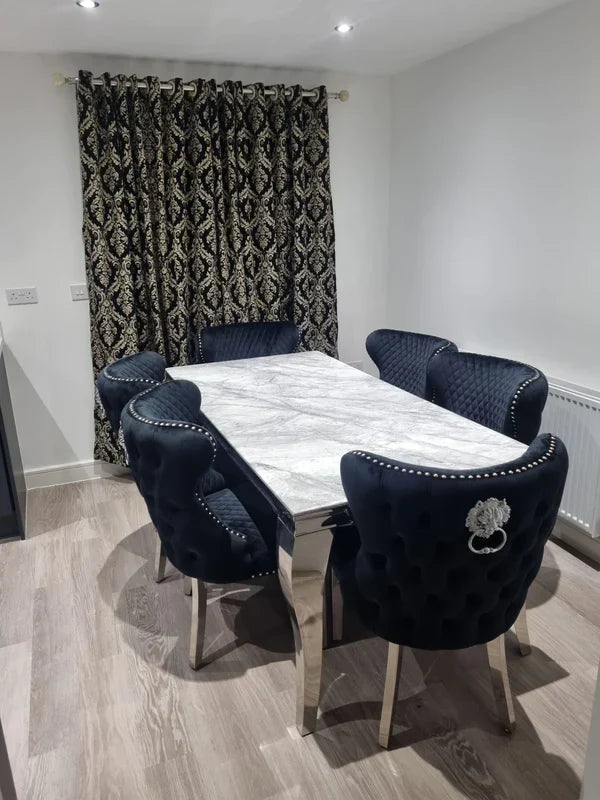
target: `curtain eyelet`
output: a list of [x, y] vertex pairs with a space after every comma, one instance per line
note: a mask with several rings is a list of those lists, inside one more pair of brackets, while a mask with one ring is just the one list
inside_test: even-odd
[[195, 99], [197, 95], [198, 90], [198, 86], [197, 82], [193, 82], [190, 84], [192, 88], [189, 92], [190, 98]]
[[169, 80], [165, 83], [170, 86], [169, 96], [172, 97], [175, 93], [176, 88], [174, 80]]

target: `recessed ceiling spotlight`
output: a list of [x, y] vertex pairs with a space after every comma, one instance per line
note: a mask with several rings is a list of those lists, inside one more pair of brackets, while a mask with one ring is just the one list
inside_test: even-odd
[[87, 9], [93, 9], [99, 7], [99, 2], [96, 0], [76, 0], [76, 5], [82, 8]]
[[335, 26], [335, 31], [341, 34], [346, 34], [352, 31], [354, 26], [350, 24], [346, 23], [341, 23]]

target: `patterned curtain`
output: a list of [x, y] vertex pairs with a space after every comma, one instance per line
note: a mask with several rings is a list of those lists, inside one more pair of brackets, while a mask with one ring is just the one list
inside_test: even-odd
[[[182, 79], [172, 80], [172, 91], [161, 91], [158, 77], [144, 78], [149, 88], [138, 88], [138, 77], [117, 76], [115, 87], [106, 73], [101, 86], [93, 86], [91, 73], [80, 71], [77, 92], [78, 123], [83, 191], [83, 231], [90, 304], [93, 377], [107, 364], [127, 354], [149, 349], [162, 353], [170, 365], [186, 363], [192, 354], [194, 333], [199, 326], [246, 321], [291, 320], [300, 326], [304, 348], [337, 354], [337, 324], [333, 218], [330, 188], [327, 92], [319, 86], [316, 98], [303, 98], [301, 86], [273, 86], [276, 95], [267, 95], [263, 84], [252, 84], [252, 94], [245, 94], [241, 83], [225, 82], [218, 92], [215, 81], [193, 80], [194, 91], [184, 91]], [[96, 458], [116, 462], [119, 457], [99, 402], [95, 402]]]

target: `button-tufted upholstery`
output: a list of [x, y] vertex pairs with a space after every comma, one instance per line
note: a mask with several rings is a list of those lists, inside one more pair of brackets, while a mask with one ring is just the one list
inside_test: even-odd
[[427, 399], [450, 410], [525, 443], [531, 443], [539, 431], [542, 413], [548, 395], [548, 385], [545, 376], [533, 367], [517, 362], [485, 355], [461, 352], [442, 352], [428, 366]]
[[[561, 441], [546, 434], [538, 437], [518, 461], [469, 473], [439, 471], [388, 460], [368, 453], [347, 453], [341, 460], [342, 481], [356, 526], [354, 530], [341, 529], [334, 539], [333, 557], [345, 600], [356, 609], [368, 628], [391, 643], [426, 649], [458, 649], [491, 641], [506, 632], [515, 621], [525, 601], [527, 591], [540, 567], [544, 546], [554, 526], [568, 468], [567, 452]], [[478, 502], [490, 498], [504, 499], [510, 508], [510, 519], [501, 526], [508, 536], [505, 546], [496, 554], [475, 554], [469, 548], [470, 531], [466, 527], [467, 514]], [[478, 539], [477, 550], [488, 544], [492, 549], [502, 543], [502, 533], [496, 532], [488, 539]]]
[[381, 329], [372, 332], [367, 338], [366, 343], [367, 352], [378, 368], [381, 379], [420, 397], [425, 397], [427, 369], [430, 359], [444, 351], [456, 351], [456, 345], [445, 339], [427, 335], [389, 329]]
[[125, 408], [122, 415], [124, 439], [132, 472], [171, 563], [186, 575], [206, 581], [223, 583], [240, 580], [269, 572], [275, 568], [275, 555], [267, 547], [257, 527], [235, 495], [227, 488], [205, 497], [203, 482], [212, 467], [216, 451], [215, 439], [201, 424], [200, 393], [195, 384], [187, 381], [170, 381], [137, 395]]
[[99, 397], [114, 434], [118, 435], [122, 410], [130, 399], [143, 390], [163, 382], [165, 378], [166, 363], [162, 356], [154, 352], [140, 352], [123, 358], [107, 366], [97, 376], [97, 386]]
[[205, 328], [199, 331], [197, 337], [197, 358], [199, 363], [206, 363], [292, 353], [298, 349], [300, 340], [300, 331], [294, 323], [282, 321], [280, 322], [260, 322], [232, 324]]

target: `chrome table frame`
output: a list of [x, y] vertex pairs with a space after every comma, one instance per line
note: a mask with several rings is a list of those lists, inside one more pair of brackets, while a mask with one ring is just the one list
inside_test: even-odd
[[279, 578], [289, 611], [294, 635], [296, 668], [297, 672], [296, 725], [301, 735], [307, 735], [315, 730], [320, 697], [322, 666], [324, 589], [334, 529], [345, 521], [338, 510], [316, 512], [291, 520], [278, 519], [278, 562]]
[[[524, 453], [525, 446], [319, 353], [297, 353], [280, 356], [168, 368], [168, 378], [193, 380], [201, 388], [203, 424], [213, 433], [228, 456], [275, 510], [278, 517], [277, 535], [278, 565], [281, 586], [289, 608], [295, 640], [297, 679], [296, 723], [302, 736], [315, 730], [321, 683], [323, 636], [323, 605], [327, 571], [334, 530], [348, 522], [347, 502], [339, 476], [339, 462], [344, 453], [359, 447], [385, 453], [391, 458], [448, 469], [464, 469], [508, 461]], [[264, 454], [264, 438], [275, 428], [279, 436], [271, 453]], [[334, 639], [338, 633], [333, 617], [327, 626]], [[298, 445], [301, 467], [296, 471], [295, 454]], [[256, 424], [249, 430], [247, 420], [254, 413]], [[316, 460], [317, 470], [313, 472], [313, 457], [323, 455], [324, 461]], [[398, 438], [398, 425], [406, 434]], [[330, 394], [322, 392], [325, 384]]]

